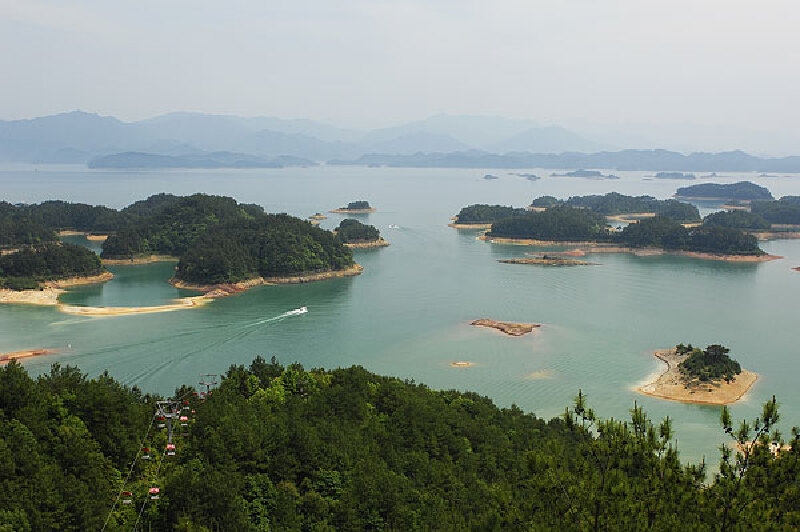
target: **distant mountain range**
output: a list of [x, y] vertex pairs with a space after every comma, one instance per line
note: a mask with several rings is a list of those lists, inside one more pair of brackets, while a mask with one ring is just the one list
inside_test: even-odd
[[[336, 159], [354, 159], [369, 153], [387, 153], [399, 155], [479, 149], [495, 152], [518, 151], [542, 152], [589, 151], [607, 147], [555, 126], [540, 127], [536, 122], [495, 117], [437, 115], [426, 120], [370, 131], [358, 131], [336, 127], [310, 120], [291, 120], [267, 117], [252, 118], [194, 113], [173, 113], [135, 122], [124, 122], [119, 119], [78, 111], [25, 120], [0, 121], [0, 161], [40, 163], [91, 163], [96, 167], [112, 161], [175, 161], [154, 156], [166, 156], [201, 160], [210, 153], [227, 152], [242, 154], [253, 158], [270, 160], [282, 155], [317, 161]], [[131, 152], [154, 155], [149, 160], [128, 156], [108, 160], [106, 156]]]
[[116, 118], [75, 111], [26, 120], [0, 121], [0, 162], [57, 163], [87, 164], [90, 168], [265, 168], [314, 165], [318, 163], [406, 167], [596, 169], [668, 171], [709, 171], [800, 172], [800, 157], [766, 158], [753, 156], [741, 151], [685, 154], [664, 150], [633, 150], [609, 151], [613, 148], [557, 126], [543, 126], [532, 121], [499, 117], [441, 115], [392, 127], [365, 131], [340, 128], [311, 120], [186, 113], [173, 113], [135, 122], [124, 122]]

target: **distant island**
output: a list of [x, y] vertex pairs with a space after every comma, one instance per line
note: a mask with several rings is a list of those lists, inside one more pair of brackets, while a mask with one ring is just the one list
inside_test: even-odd
[[347, 206], [336, 209], [331, 210], [330, 212], [335, 213], [360, 214], [376, 212], [376, 209], [371, 207], [368, 201], [364, 200], [355, 201], [349, 202]]
[[514, 175], [520, 177], [522, 177], [530, 181], [536, 181], [541, 179], [541, 177], [535, 174], [531, 173], [509, 172], [509, 175]]
[[379, 230], [372, 225], [364, 224], [357, 220], [351, 219], [343, 219], [334, 232], [347, 248], [367, 248], [384, 247], [390, 244], [381, 237]]
[[655, 380], [638, 388], [641, 393], [659, 398], [683, 402], [720, 405], [736, 402], [748, 391], [758, 378], [757, 374], [742, 369], [739, 363], [727, 356], [729, 349], [718, 344], [710, 345], [704, 350], [687, 345], [679, 344], [673, 349], [657, 351], [653, 354], [668, 365], [666, 371]]
[[580, 169], [578, 170], [570, 171], [563, 173], [552, 173], [551, 175], [555, 177], [576, 177], [594, 179], [620, 179], [619, 176], [614, 175], [610, 174], [606, 175], [602, 174], [602, 172], [595, 170], [588, 170]]
[[326, 216], [319, 212], [318, 212], [313, 215], [309, 216], [309, 219], [314, 220], [323, 220], [327, 219], [327, 216]]
[[495, 180], [500, 179], [499, 176], [498, 176], [491, 174], [487, 174], [483, 176], [484, 181], [485, 180]]
[[691, 173], [675, 172], [665, 172], [657, 172], [654, 177], [658, 179], [669, 179], [688, 180], [692, 180], [697, 179], [695, 175]]
[[234, 169], [251, 168], [272, 168], [316, 166], [315, 162], [304, 158], [287, 156], [283, 156], [267, 159], [248, 154], [223, 151], [219, 152], [203, 152], [177, 156], [140, 152], [123, 152], [96, 158], [88, 162], [89, 169], [163, 169], [167, 168], [208, 169], [215, 169], [230, 168]]
[[607, 224], [604, 216], [585, 208], [576, 208], [564, 205], [556, 205], [539, 212], [530, 212], [524, 215], [507, 218], [493, 223], [491, 229], [480, 238], [489, 242], [534, 245], [567, 245], [590, 246], [592, 252], [635, 252], [639, 254], [669, 253], [701, 258], [750, 262], [772, 260], [779, 258], [765, 253], [758, 246], [756, 237], [734, 228], [702, 225], [689, 228], [678, 222], [665, 216], [652, 216], [630, 224], [620, 231], [614, 231]]
[[474, 326], [496, 329], [505, 334], [516, 337], [523, 336], [532, 332], [536, 328], [542, 327], [540, 324], [503, 322], [483, 318], [472, 321], [470, 324]]
[[741, 201], [770, 200], [774, 199], [770, 191], [766, 188], [748, 181], [743, 181], [731, 184], [704, 183], [680, 188], [676, 191], [675, 197], [679, 199], [720, 200], [737, 200]]

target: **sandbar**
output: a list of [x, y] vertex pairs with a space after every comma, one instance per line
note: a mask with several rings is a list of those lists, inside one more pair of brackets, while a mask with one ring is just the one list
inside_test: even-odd
[[541, 324], [525, 323], [520, 323], [502, 322], [489, 319], [478, 319], [469, 323], [474, 326], [496, 329], [508, 335], [517, 337], [525, 335], [532, 332], [536, 328], [541, 327]]
[[484, 229], [491, 229], [492, 225], [492, 222], [480, 223], [459, 223], [456, 221], [447, 225], [448, 227], [465, 230]]
[[102, 263], [106, 265], [136, 265], [147, 264], [155, 262], [178, 262], [179, 258], [174, 256], [164, 255], [144, 255], [131, 258], [121, 259], [114, 259], [106, 258], [102, 259]]
[[315, 214], [308, 217], [311, 220], [326, 220], [328, 217], [322, 214]]
[[34, 350], [28, 350], [4, 353], [0, 353], [0, 365], [4, 365], [13, 360], [18, 360], [38, 356], [54, 354], [58, 353], [58, 350], [54, 349], [36, 349]]
[[12, 303], [42, 305], [58, 305], [58, 298], [65, 288], [81, 285], [105, 282], [113, 278], [112, 272], [104, 272], [95, 276], [67, 278], [67, 279], [43, 281], [41, 289], [16, 291], [14, 290], [0, 289], [0, 303]]
[[457, 362], [453, 362], [449, 363], [449, 366], [453, 367], [462, 368], [473, 367], [474, 363], [467, 361], [459, 361]]
[[204, 296], [196, 296], [178, 299], [173, 303], [155, 306], [145, 307], [90, 307], [63, 305], [59, 305], [59, 310], [68, 314], [86, 316], [115, 316], [166, 312], [202, 306], [212, 301], [211, 298]]
[[544, 256], [522, 258], [504, 259], [497, 260], [498, 262], [508, 264], [544, 265], [545, 266], [567, 266], [590, 265], [596, 264], [585, 261], [554, 256], [544, 255]]
[[359, 249], [374, 248], [385, 247], [390, 245], [390, 243], [382, 238], [372, 241], [358, 242], [344, 243], [345, 246], [351, 249]]
[[727, 383], [722, 380], [705, 383], [698, 381], [687, 382], [681, 373], [678, 365], [691, 355], [678, 355], [674, 348], [665, 350], [658, 350], [653, 353], [657, 358], [667, 364], [667, 369], [653, 381], [637, 387], [636, 391], [645, 395], [668, 400], [687, 403], [721, 405], [733, 403], [739, 400], [752, 386], [759, 376], [755, 373], [744, 369], [731, 382]]

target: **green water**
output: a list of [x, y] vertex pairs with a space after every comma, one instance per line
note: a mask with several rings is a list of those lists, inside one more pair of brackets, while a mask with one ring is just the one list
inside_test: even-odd
[[[638, 395], [631, 389], [661, 367], [650, 352], [680, 342], [726, 344], [743, 366], [762, 375], [750, 394], [733, 408], [734, 416], [756, 416], [761, 402], [776, 393], [787, 425], [800, 424], [796, 304], [800, 275], [790, 269], [800, 265], [800, 240], [765, 243], [763, 248], [787, 259], [763, 264], [730, 264], [676, 257], [589, 256], [599, 266], [556, 268], [501, 264], [496, 259], [523, 256], [530, 248], [476, 242], [475, 234], [446, 228], [447, 219], [461, 206], [477, 202], [527, 204], [535, 196], [550, 194], [561, 197], [611, 191], [669, 197], [682, 182], [643, 180], [645, 173], [623, 172], [620, 182], [547, 177], [533, 183], [493, 169], [465, 170], [329, 168], [227, 171], [105, 172], [66, 167], [52, 169], [0, 168], [4, 198], [11, 201], [70, 200], [121, 206], [156, 192], [189, 193], [199, 191], [232, 195], [240, 201], [260, 203], [268, 210], [304, 216], [364, 198], [377, 207], [379, 212], [361, 217], [381, 230], [391, 247], [356, 252], [357, 261], [367, 268], [362, 276], [297, 286], [260, 287], [197, 309], [135, 316], [87, 318], [62, 314], [51, 308], [0, 305], [0, 352], [43, 347], [64, 349], [61, 354], [25, 362], [31, 373], [45, 372], [53, 361], [74, 364], [93, 375], [106, 370], [124, 382], [167, 394], [180, 383], [195, 382], [201, 373], [222, 373], [232, 364], [245, 364], [258, 354], [315, 367], [362, 365], [371, 371], [413, 379], [436, 388], [470, 389], [490, 396], [500, 405], [516, 404], [545, 418], [559, 414], [580, 388], [588, 394], [592, 406], [603, 416], [623, 417], [638, 400], [653, 418], [673, 417], [683, 458], [696, 461], [705, 456], [716, 464], [721, 436], [716, 407], [672, 403]], [[190, 294], [166, 283], [174, 265], [112, 266], [116, 279], [106, 284], [79, 288], [61, 298], [70, 304], [118, 306], [155, 305]], [[544, 324], [535, 334], [516, 339], [466, 324], [479, 317]], [[719, 181], [757, 180], [778, 195], [800, 193], [799, 177], [755, 179], [741, 173]], [[284, 312], [307, 305], [308, 314], [280, 318]], [[448, 363], [463, 360], [475, 363], [472, 368], [451, 368]], [[322, 227], [333, 228], [343, 216], [331, 214]], [[496, 181], [481, 180], [485, 172], [502, 176]]]

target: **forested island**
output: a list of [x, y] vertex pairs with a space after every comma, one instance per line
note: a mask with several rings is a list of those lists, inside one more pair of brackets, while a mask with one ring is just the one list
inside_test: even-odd
[[460, 229], [474, 229], [489, 228], [493, 222], [513, 216], [525, 214], [527, 209], [521, 208], [515, 208], [510, 206], [481, 204], [475, 204], [462, 208], [454, 218], [452, 223], [448, 226]]
[[[411, 381], [375, 375], [360, 367], [326, 370], [284, 365], [258, 357], [248, 366], [231, 366], [212, 395], [201, 401], [193, 387], [183, 386], [172, 396], [186, 411], [188, 427], [174, 435], [175, 456], [165, 456], [166, 432], [156, 427], [155, 404], [161, 397], [122, 385], [106, 373], [91, 379], [74, 367], [54, 365], [50, 372], [32, 379], [16, 361], [0, 368], [0, 449], [3, 457], [0, 529], [19, 531], [72, 530], [142, 530], [705, 530], [792, 530], [800, 525], [796, 488], [800, 472], [800, 442], [793, 432], [784, 437], [775, 431], [779, 413], [776, 400], [766, 402], [758, 422], [733, 431], [731, 414], [723, 407], [720, 434], [732, 443], [721, 451], [718, 475], [708, 476], [705, 464], [687, 465], [681, 461], [670, 420], [652, 421], [640, 406], [633, 405], [630, 419], [602, 419], [580, 391], [561, 417], [545, 420], [514, 406], [500, 409], [487, 398], [471, 392], [437, 391]], [[151, 500], [148, 491], [157, 486], [159, 500]], [[773, 444], [785, 450], [773, 454]]]
[[669, 179], [688, 180], [692, 180], [696, 179], [696, 175], [692, 173], [676, 172], [665, 172], [657, 172], [654, 177], [658, 179]]
[[704, 183], [680, 188], [676, 191], [676, 198], [683, 199], [718, 200], [737, 200], [741, 201], [770, 200], [774, 199], [771, 193], [767, 188], [748, 181], [743, 181], [731, 184]]
[[654, 352], [655, 356], [667, 364], [667, 370], [654, 381], [639, 388], [642, 393], [656, 397], [678, 401], [705, 404], [726, 404], [734, 402], [741, 398], [757, 380], [757, 374], [742, 369], [739, 363], [728, 356], [730, 349], [718, 344], [709, 345], [705, 350], [690, 345], [679, 344], [673, 349]]
[[569, 171], [562, 173], [552, 173], [551, 176], [558, 177], [576, 177], [594, 179], [608, 179], [612, 180], [621, 179], [617, 176], [612, 174], [607, 175], [597, 170], [590, 170], [578, 169], [580, 170]]
[[347, 206], [336, 209], [331, 210], [330, 212], [335, 213], [356, 214], [369, 213], [374, 212], [377, 210], [371, 206], [368, 201], [364, 200], [360, 200], [349, 202]]
[[0, 289], [15, 290], [38, 290], [46, 282], [80, 278], [94, 278], [106, 272], [97, 255], [87, 248], [73, 244], [56, 242], [47, 242], [42, 244], [26, 245], [16, 252], [0, 255]]
[[343, 242], [346, 247], [353, 248], [361, 248], [384, 247], [390, 244], [381, 237], [379, 230], [372, 225], [364, 224], [357, 220], [351, 219], [343, 219], [335, 231], [338, 238]]
[[667, 216], [652, 216], [628, 225], [620, 231], [614, 231], [607, 224], [604, 216], [586, 208], [576, 208], [559, 204], [539, 212], [533, 212], [500, 220], [492, 224], [491, 229], [481, 238], [488, 241], [503, 243], [540, 244], [557, 243], [579, 245], [600, 245], [590, 251], [609, 252], [630, 251], [638, 249], [653, 249], [703, 258], [716, 258], [730, 260], [762, 261], [777, 258], [766, 254], [759, 248], [756, 237], [735, 228], [703, 225], [689, 228]]
[[531, 202], [531, 207], [538, 208], [547, 208], [556, 205], [565, 205], [571, 207], [588, 209], [606, 216], [613, 216], [625, 214], [651, 214], [663, 216], [682, 222], [691, 222], [700, 220], [699, 210], [693, 205], [673, 199], [659, 200], [651, 196], [630, 196], [614, 192], [602, 195], [573, 196], [565, 200], [561, 200], [551, 196], [544, 196], [536, 198]]

